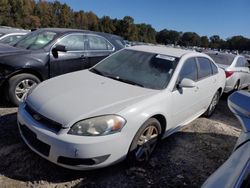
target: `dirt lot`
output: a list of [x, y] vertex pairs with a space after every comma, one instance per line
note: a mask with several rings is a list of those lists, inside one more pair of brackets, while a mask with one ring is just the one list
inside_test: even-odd
[[181, 131], [169, 137], [161, 142], [157, 150], [148, 165], [141, 167], [128, 167], [123, 163], [114, 166], [99, 170], [83, 172], [67, 170], [57, 166], [43, 159], [31, 151], [24, 145], [19, 136], [16, 121], [16, 108], [12, 108], [2, 102], [0, 106], [0, 187], [96, 187], [191, 187], [200, 187], [210, 174], [214, 172], [229, 156], [240, 133], [239, 123], [234, 117], [228, 109], [225, 95], [218, 106], [214, 115], [209, 119], [203, 118], [199, 118], [188, 125]]

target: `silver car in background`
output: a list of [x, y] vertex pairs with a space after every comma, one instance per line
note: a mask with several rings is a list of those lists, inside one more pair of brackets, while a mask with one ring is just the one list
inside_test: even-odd
[[0, 29], [0, 43], [7, 44], [14, 44], [18, 41], [24, 36], [31, 31], [22, 29], [15, 28], [3, 27], [1, 28]]
[[233, 93], [228, 99], [228, 105], [231, 110], [239, 120], [242, 126], [242, 132], [235, 146], [234, 151], [230, 157], [216, 172], [211, 175], [203, 185], [202, 188], [213, 188], [217, 187], [222, 188], [245, 188], [250, 187], [250, 93], [243, 91], [239, 91]]
[[248, 87], [250, 83], [250, 73], [249, 64], [244, 56], [238, 55], [230, 54], [215, 52], [207, 52], [206, 54], [210, 56], [218, 65], [220, 67], [225, 70], [226, 78], [226, 85], [224, 91], [226, 93], [231, 92], [229, 91], [237, 90]]

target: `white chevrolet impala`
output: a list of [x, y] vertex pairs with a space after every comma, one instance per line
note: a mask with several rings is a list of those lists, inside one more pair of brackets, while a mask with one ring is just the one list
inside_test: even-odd
[[214, 62], [210, 57], [204, 54], [185, 50], [164, 47], [150, 46], [137, 46], [124, 49], [105, 59], [91, 69], [68, 74], [51, 79], [40, 84], [35, 88], [31, 89], [23, 103], [19, 106], [18, 119], [19, 130], [24, 141], [34, 152], [54, 163], [67, 168], [81, 170], [99, 168], [113, 164], [126, 158], [133, 163], [143, 163], [149, 159], [159, 140], [175, 132], [182, 126], [187, 124], [203, 114], [210, 116], [213, 112], [225, 85], [225, 73]]

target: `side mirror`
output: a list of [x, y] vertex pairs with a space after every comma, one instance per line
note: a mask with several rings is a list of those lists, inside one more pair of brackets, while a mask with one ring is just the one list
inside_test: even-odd
[[186, 78], [182, 79], [181, 81], [177, 86], [180, 88], [192, 88], [196, 87], [196, 85], [194, 81], [190, 79]]
[[55, 52], [67, 52], [66, 47], [62, 45], [59, 45], [55, 46], [52, 50], [53, 54]]

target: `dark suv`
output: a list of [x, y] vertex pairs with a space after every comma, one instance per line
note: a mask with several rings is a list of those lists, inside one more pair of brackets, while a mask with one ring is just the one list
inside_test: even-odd
[[118, 36], [110, 34], [89, 31], [57, 28], [50, 28], [48, 29], [40, 29], [30, 33], [13, 46], [0, 45], [0, 84], [1, 90], [5, 90], [6, 95], [13, 104], [18, 105], [21, 100], [23, 99], [30, 88], [42, 81], [59, 75], [75, 71], [89, 68], [112, 53], [124, 47], [123, 39]]

